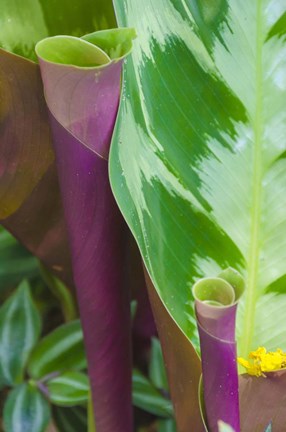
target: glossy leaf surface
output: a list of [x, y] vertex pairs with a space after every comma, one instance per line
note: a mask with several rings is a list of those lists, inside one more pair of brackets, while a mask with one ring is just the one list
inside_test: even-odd
[[71, 369], [79, 370], [86, 368], [86, 362], [83, 341], [83, 335], [81, 325], [79, 320], [77, 320], [61, 326], [41, 340], [33, 351], [29, 360], [28, 367], [29, 374], [34, 378], [38, 379], [55, 372], [59, 372]]
[[121, 208], [138, 242], [150, 275], [165, 305], [184, 333], [191, 339], [193, 326], [190, 287], [198, 277], [215, 275], [223, 268], [230, 266], [240, 271], [247, 280], [244, 320], [240, 343], [246, 353], [255, 343], [253, 336], [256, 301], [274, 282], [280, 279], [285, 275], [286, 244], [285, 193], [285, 88], [285, 5], [284, 1], [259, 0], [247, 2], [232, 0], [214, 1], [211, 6], [204, 1], [188, 2], [181, 0], [140, 1], [116, 0], [115, 5], [120, 25], [135, 25], [138, 35], [133, 53], [125, 69], [124, 88], [120, 114], [113, 143], [111, 166], [112, 187]]
[[[157, 291], [169, 313], [189, 340], [193, 339], [194, 330], [193, 307], [190, 288], [198, 277], [217, 275], [221, 269], [230, 266], [240, 271], [246, 280], [245, 304], [242, 329], [239, 335], [239, 353], [247, 353], [257, 345], [254, 336], [256, 304], [259, 298], [276, 283], [285, 296], [286, 222], [285, 133], [286, 129], [285, 86], [286, 69], [285, 58], [285, 1], [258, 0], [250, 2], [232, 0], [217, 0], [213, 2], [174, 0], [147, 1], [115, 0], [115, 7], [120, 25], [134, 25], [138, 35], [132, 55], [125, 68], [124, 85], [119, 119], [113, 141], [110, 164], [112, 187], [120, 207], [138, 243], [149, 273]], [[264, 321], [261, 334], [272, 325], [275, 315]], [[278, 342], [283, 347], [285, 343], [285, 322]], [[178, 376], [182, 373], [176, 368], [172, 373]], [[173, 350], [179, 350], [176, 340]], [[179, 403], [184, 404], [182, 395]]]
[[29, 286], [27, 282], [23, 282], [12, 296], [4, 303], [0, 309], [0, 384], [14, 385], [20, 383], [23, 379], [25, 366], [31, 351], [38, 339], [41, 329], [41, 321], [39, 313], [31, 297]]
[[70, 371], [64, 373], [59, 376], [52, 379], [48, 381], [47, 386], [49, 394], [49, 398], [52, 403], [58, 406], [71, 406], [80, 405], [88, 402], [89, 388], [90, 390], [89, 381], [87, 375], [80, 372]]
[[4, 420], [5, 432], [45, 432], [50, 419], [50, 408], [48, 403], [35, 386], [28, 383], [24, 383], [13, 390], [9, 395], [4, 407]]

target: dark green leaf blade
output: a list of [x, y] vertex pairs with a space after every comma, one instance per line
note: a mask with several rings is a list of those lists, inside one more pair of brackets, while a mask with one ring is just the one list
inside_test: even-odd
[[12, 235], [0, 227], [0, 291], [12, 287], [21, 282], [25, 278], [29, 278], [33, 277], [39, 273], [39, 267], [37, 259], [34, 257], [21, 245], [17, 241]]
[[24, 383], [13, 390], [9, 395], [4, 407], [4, 420], [5, 432], [45, 432], [50, 419], [50, 408], [48, 403], [35, 386], [36, 384]]
[[24, 281], [17, 290], [4, 304], [0, 310], [0, 382], [12, 385], [16, 384], [22, 381], [24, 373], [25, 366], [31, 351], [38, 339], [41, 329], [41, 319], [38, 311], [32, 300], [28, 283]]
[[57, 428], [59, 432], [87, 432], [87, 412], [85, 408], [81, 407], [66, 408], [54, 406], [52, 412], [54, 421], [55, 421]]
[[59, 376], [48, 381], [47, 386], [49, 393], [49, 399], [54, 405], [67, 407], [70, 406], [81, 405], [79, 404], [87, 403], [90, 389], [89, 381], [87, 375], [83, 373], [74, 371], [69, 371], [64, 373]]
[[43, 377], [51, 373], [65, 371], [71, 369], [76, 369], [78, 370], [86, 368], [86, 362], [81, 325], [79, 320], [75, 320], [59, 327], [43, 339], [40, 342], [33, 351], [29, 360], [28, 367], [28, 371], [33, 378], [38, 379]]

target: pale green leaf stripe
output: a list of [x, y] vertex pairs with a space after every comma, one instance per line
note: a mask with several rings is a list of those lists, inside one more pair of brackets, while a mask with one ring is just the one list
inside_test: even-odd
[[[255, 320], [253, 335], [253, 347], [266, 346], [269, 351], [276, 351], [277, 347], [286, 351], [285, 324], [286, 296], [284, 295], [273, 293], [268, 293], [258, 299], [256, 303]], [[243, 328], [243, 323], [245, 312], [245, 303], [243, 300], [238, 309], [237, 320], [237, 337], [241, 339], [241, 332]]]
[[8, 384], [15, 384], [20, 382], [23, 377], [23, 373], [26, 363], [31, 351], [38, 339], [41, 329], [41, 321], [39, 313], [32, 300], [28, 283], [24, 281], [17, 290], [4, 304], [0, 310], [0, 380]]
[[66, 373], [52, 380], [50, 380], [48, 386], [52, 384], [57, 384], [60, 386], [65, 386], [75, 390], [84, 391], [88, 392], [89, 390], [89, 382], [87, 376], [83, 374], [74, 372], [72, 373]]
[[76, 320], [61, 326], [47, 336], [40, 342], [32, 353], [28, 365], [28, 369], [31, 375], [35, 378], [40, 378], [50, 373], [71, 369], [83, 369], [86, 365], [86, 361], [83, 343], [83, 336], [80, 321]]
[[[256, 0], [249, 2], [238, 0], [212, 1], [212, 8], [205, 8], [203, 2], [187, 2], [183, 0], [147, 0], [143, 3], [138, 0], [114, 0], [119, 25], [136, 27], [138, 37], [134, 45], [134, 49], [125, 66], [122, 98], [110, 156], [110, 173], [112, 188], [118, 203], [140, 247], [141, 253], [157, 291], [169, 312], [191, 342], [193, 337], [191, 288], [198, 278], [215, 275], [229, 266], [239, 271], [246, 280], [244, 316], [239, 332], [238, 345], [239, 354], [245, 356], [255, 347], [256, 318], [259, 299], [272, 290], [273, 284], [278, 284], [280, 294], [286, 295], [285, 275], [286, 249], [286, 141], [286, 77], [285, 0], [271, 0]], [[283, 332], [276, 332], [276, 343], [284, 344]], [[272, 326], [271, 318], [268, 314], [264, 329]]]
[[5, 403], [4, 410], [4, 420], [5, 432], [45, 432], [45, 431], [50, 419], [50, 409], [48, 403], [33, 384], [25, 383], [11, 391]]
[[60, 376], [49, 381], [47, 385], [51, 402], [59, 406], [72, 406], [87, 402], [90, 388], [88, 377], [83, 373], [71, 371], [72, 372], [67, 372]]

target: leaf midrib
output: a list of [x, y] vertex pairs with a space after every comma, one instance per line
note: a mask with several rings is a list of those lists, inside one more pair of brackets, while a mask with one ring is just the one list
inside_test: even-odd
[[256, 102], [255, 115], [253, 120], [254, 138], [254, 145], [253, 154], [254, 158], [253, 173], [252, 204], [251, 215], [251, 229], [249, 253], [247, 264], [247, 272], [245, 306], [244, 326], [241, 338], [241, 347], [242, 351], [241, 355], [247, 358], [250, 351], [253, 337], [255, 320], [255, 312], [257, 296], [260, 250], [262, 199], [262, 179], [263, 175], [262, 156], [262, 147], [263, 125], [262, 117], [263, 103], [263, 68], [262, 64], [263, 38], [262, 26], [263, 22], [262, 9], [262, 0], [257, 0], [256, 59]]

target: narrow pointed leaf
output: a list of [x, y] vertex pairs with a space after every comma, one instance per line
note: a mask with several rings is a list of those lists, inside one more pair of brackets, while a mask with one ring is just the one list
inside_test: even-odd
[[35, 379], [39, 379], [55, 372], [61, 372], [71, 369], [78, 370], [86, 368], [86, 362], [83, 341], [83, 335], [80, 321], [76, 320], [63, 325], [59, 327], [40, 341], [31, 354], [28, 364], [28, 370], [30, 375]]
[[[247, 356], [251, 348], [256, 348], [254, 334], [256, 305], [260, 298], [278, 281], [281, 294], [285, 295], [285, 261], [286, 255], [285, 228], [285, 148], [286, 113], [285, 108], [285, 1], [277, 0], [274, 8], [272, 0], [246, 2], [233, 0], [215, 0], [211, 6], [205, 1], [164, 0], [141, 2], [137, 0], [114, 0], [119, 25], [135, 25], [138, 37], [125, 69], [122, 101], [111, 152], [110, 165], [112, 187], [119, 205], [138, 243], [147, 268], [156, 289], [167, 310], [189, 340], [194, 340], [193, 304], [190, 288], [199, 277], [217, 275], [221, 269], [230, 266], [241, 272], [246, 281], [245, 306], [238, 348], [239, 354]], [[272, 325], [268, 319], [261, 330]], [[286, 340], [280, 331], [282, 348]]]
[[50, 408], [48, 403], [35, 386], [35, 385], [28, 383], [24, 383], [13, 390], [9, 395], [5, 403], [4, 410], [4, 424], [5, 432], [45, 432], [50, 420]]
[[131, 48], [134, 31], [127, 29], [117, 29], [88, 35], [81, 39], [64, 36], [42, 40], [36, 47], [39, 58], [46, 99], [50, 113], [61, 190], [72, 255], [73, 272], [83, 328], [96, 422], [98, 432], [132, 431], [131, 388], [130, 307], [128, 292], [123, 284], [124, 258], [122, 251], [124, 236], [124, 225], [112, 195], [108, 178], [108, 165], [107, 160], [110, 142], [117, 111], [120, 87], [122, 61]]
[[14, 385], [19, 383], [23, 380], [26, 363], [32, 349], [36, 343], [40, 334], [41, 328], [41, 321], [39, 313], [31, 297], [29, 286], [27, 282], [23, 282], [12, 296], [4, 303], [0, 309], [0, 384]]

